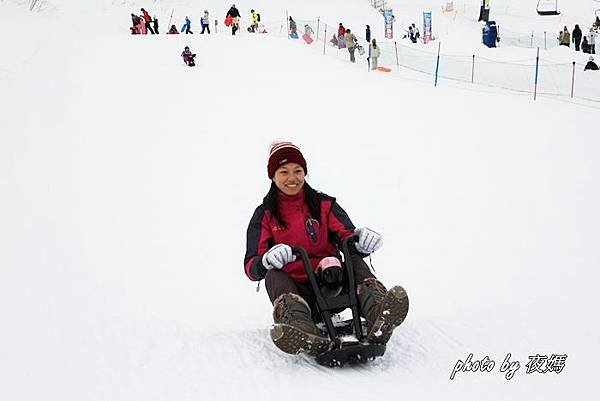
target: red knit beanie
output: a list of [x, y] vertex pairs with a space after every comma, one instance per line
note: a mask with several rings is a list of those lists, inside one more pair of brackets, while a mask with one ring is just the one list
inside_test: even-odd
[[307, 174], [307, 164], [299, 148], [290, 142], [275, 142], [271, 145], [268, 163], [268, 177], [272, 179], [276, 171], [279, 167], [287, 163], [297, 163], [304, 169], [304, 173]]

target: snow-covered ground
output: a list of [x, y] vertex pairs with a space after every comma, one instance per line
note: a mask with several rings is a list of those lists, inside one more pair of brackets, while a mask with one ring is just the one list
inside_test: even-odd
[[[232, 400], [305, 400], [309, 397], [360, 397], [366, 399], [476, 399], [589, 400], [596, 391], [596, 361], [600, 356], [597, 315], [599, 274], [600, 170], [597, 104], [552, 96], [539, 96], [480, 86], [441, 81], [435, 89], [430, 75], [400, 69], [388, 74], [367, 72], [363, 60], [352, 66], [342, 54], [284, 39], [278, 31], [287, 11], [298, 19], [314, 18], [358, 28], [367, 23], [381, 26], [381, 18], [365, 0], [235, 1], [244, 17], [255, 7], [271, 31], [266, 35], [228, 35], [221, 22], [230, 4], [216, 1], [42, 0], [38, 12], [28, 12], [29, 0], [0, 1], [0, 320], [0, 400]], [[408, 290], [412, 306], [406, 321], [394, 334], [384, 357], [366, 366], [329, 370], [304, 357], [281, 354], [270, 342], [271, 306], [262, 284], [259, 293], [243, 272], [246, 225], [269, 185], [266, 170], [268, 144], [276, 138], [294, 140], [307, 156], [310, 184], [336, 197], [358, 226], [369, 226], [384, 234], [385, 245], [372, 259], [379, 278], [388, 285], [401, 284]], [[445, 17], [439, 12], [442, 1], [395, 1], [402, 27], [418, 17], [426, 5], [434, 11], [435, 32], [448, 48], [466, 55], [481, 51], [479, 25], [466, 19]], [[129, 13], [142, 7], [157, 15], [164, 33], [172, 8], [178, 28], [187, 13], [197, 23], [206, 7], [220, 23], [217, 36], [128, 36]], [[525, 373], [529, 355], [568, 354], [562, 373]], [[510, 9], [521, 9], [543, 29], [560, 29], [535, 16], [535, 1], [495, 0], [509, 20], [524, 20]], [[455, 364], [469, 355], [496, 360], [493, 372], [461, 373], [449, 380]], [[593, 1], [560, 2], [565, 21], [591, 21]], [[507, 353], [521, 366], [510, 381], [498, 370]], [[178, 56], [186, 44], [199, 56], [196, 69], [185, 67]], [[523, 48], [502, 48], [494, 57], [518, 60]], [[567, 48], [547, 50], [546, 59], [562, 58]], [[594, 74], [590, 94], [600, 94], [600, 75]], [[515, 21], [513, 31], [525, 30]]]

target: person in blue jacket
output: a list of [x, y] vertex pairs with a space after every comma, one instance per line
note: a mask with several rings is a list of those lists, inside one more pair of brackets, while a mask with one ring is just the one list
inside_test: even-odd
[[186, 15], [185, 19], [185, 23], [182, 28], [181, 31], [181, 32], [185, 32], [187, 34], [193, 34], [193, 32], [191, 30], [191, 22], [190, 20]]

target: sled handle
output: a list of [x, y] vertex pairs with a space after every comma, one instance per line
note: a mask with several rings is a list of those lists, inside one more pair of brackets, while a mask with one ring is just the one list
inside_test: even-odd
[[331, 339], [336, 345], [338, 348], [340, 345], [340, 341], [336, 336], [336, 332], [331, 319], [331, 315], [326, 302], [321, 292], [311, 265], [309, 257], [305, 249], [301, 247], [292, 247], [292, 253], [300, 255], [303, 264], [311, 286], [316, 297], [317, 305], [322, 316], [328, 332]]
[[349, 295], [355, 330], [357, 337], [360, 341], [363, 341], [364, 337], [362, 330], [362, 324], [360, 318], [360, 310], [359, 312], [354, 271], [352, 261], [352, 256], [350, 250], [350, 243], [354, 248], [354, 244], [358, 242], [359, 238], [358, 235], [352, 235], [342, 241], [342, 251], [344, 258], [344, 263], [348, 277]]

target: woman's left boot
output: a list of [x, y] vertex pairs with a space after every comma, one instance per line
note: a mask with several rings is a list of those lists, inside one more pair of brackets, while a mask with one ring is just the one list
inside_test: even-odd
[[383, 284], [374, 278], [367, 278], [357, 285], [357, 293], [361, 315], [367, 320], [369, 331], [368, 329], [367, 340], [372, 343], [385, 344], [390, 340], [393, 330], [403, 322], [408, 312], [409, 307], [409, 303], [407, 295], [404, 289], [399, 286], [395, 286], [388, 291]]

